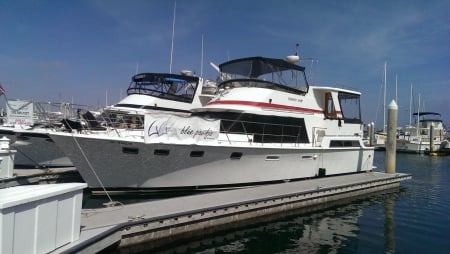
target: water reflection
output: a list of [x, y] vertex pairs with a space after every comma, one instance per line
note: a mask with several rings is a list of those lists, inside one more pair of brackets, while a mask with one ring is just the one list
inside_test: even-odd
[[385, 227], [384, 231], [385, 239], [385, 249], [384, 253], [395, 253], [395, 238], [394, 227], [395, 229], [394, 216], [395, 196], [391, 194], [392, 195], [386, 195], [384, 202]]
[[303, 212], [272, 221], [262, 222], [252, 226], [246, 226], [216, 234], [204, 236], [200, 239], [189, 240], [189, 242], [178, 242], [156, 252], [157, 253], [283, 253], [354, 253], [362, 251], [359, 245], [360, 224], [359, 220], [368, 207], [374, 206], [376, 211], [381, 211], [381, 218], [384, 218], [384, 223], [377, 224], [384, 229], [384, 253], [395, 253], [395, 236], [394, 231], [395, 225], [394, 214], [395, 201], [406, 189], [391, 189], [379, 194], [361, 198], [330, 208], [313, 212]]

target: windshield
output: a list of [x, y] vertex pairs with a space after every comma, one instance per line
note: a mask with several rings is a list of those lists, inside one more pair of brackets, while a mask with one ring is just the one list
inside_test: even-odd
[[285, 61], [281, 59], [276, 59], [257, 57], [253, 57], [251, 58], [239, 59], [227, 62], [220, 65], [220, 69], [222, 74], [221, 77], [222, 81], [239, 80], [244, 80], [248, 79], [253, 81], [258, 80], [264, 83], [272, 83], [272, 85], [278, 85], [295, 89], [302, 92], [308, 92], [308, 83], [304, 72], [305, 68]]
[[339, 92], [338, 96], [341, 109], [344, 120], [349, 123], [361, 123], [360, 104], [360, 95], [341, 92]]
[[141, 94], [172, 100], [174, 100], [191, 103], [194, 97], [199, 81], [198, 77], [178, 75], [174, 74], [163, 74], [145, 73], [143, 74], [139, 74], [134, 76], [130, 85], [127, 91], [128, 95], [135, 94]]

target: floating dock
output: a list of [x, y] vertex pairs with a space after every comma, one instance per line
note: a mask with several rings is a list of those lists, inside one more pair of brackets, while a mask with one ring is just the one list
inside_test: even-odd
[[94, 253], [107, 249], [112, 252], [123, 253], [129, 253], [155, 249], [175, 241], [231, 228], [244, 223], [248, 224], [270, 216], [284, 216], [303, 209], [310, 210], [325, 208], [356, 197], [399, 187], [401, 181], [411, 179], [411, 175], [398, 173], [392, 174], [377, 172], [365, 172], [357, 174], [319, 178], [314, 179], [215, 192], [146, 202], [95, 209], [83, 209], [81, 213], [81, 230], [79, 239], [56, 250], [51, 253]]
[[26, 185], [42, 184], [57, 183], [80, 182], [84, 182], [75, 167], [63, 167], [59, 168], [34, 169], [28, 168], [14, 168], [13, 172], [13, 176], [8, 178], [0, 178], [0, 189], [10, 187]]

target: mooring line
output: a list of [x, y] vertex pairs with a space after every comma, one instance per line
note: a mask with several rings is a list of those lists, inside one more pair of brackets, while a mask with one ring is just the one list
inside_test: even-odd
[[117, 201], [113, 201], [109, 194], [108, 193], [103, 183], [100, 178], [95, 171], [90, 161], [89, 160], [81, 147], [81, 146], [74, 135], [72, 133], [72, 136], [80, 151], [88, 165], [91, 171], [92, 171], [96, 178], [99, 183], [100, 183], [101, 187], [105, 193], [108, 198], [110, 202], [109, 203], [105, 203], [104, 205], [109, 206], [113, 206], [117, 204], [123, 205], [122, 203]]

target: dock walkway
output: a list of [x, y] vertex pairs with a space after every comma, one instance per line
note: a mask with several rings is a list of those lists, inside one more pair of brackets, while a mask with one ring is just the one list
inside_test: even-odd
[[332, 205], [336, 202], [379, 191], [399, 187], [401, 181], [412, 178], [407, 174], [389, 174], [377, 172], [366, 172], [352, 175], [335, 176], [292, 182], [208, 193], [118, 206], [95, 209], [83, 209], [81, 216], [81, 231], [79, 240], [56, 250], [52, 253], [94, 253], [109, 247], [135, 251], [141, 248], [145, 249], [158, 247], [175, 240], [212, 232], [230, 227], [238, 222], [247, 221], [275, 214], [286, 214], [290, 211], [312, 207], [324, 207]]
[[14, 168], [14, 173], [13, 177], [7, 178], [0, 178], [0, 188], [4, 188], [23, 185], [38, 184], [56, 183], [67, 182], [83, 182], [82, 178], [77, 171], [75, 167], [62, 167], [58, 168], [35, 169], [31, 168]]

